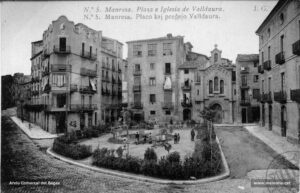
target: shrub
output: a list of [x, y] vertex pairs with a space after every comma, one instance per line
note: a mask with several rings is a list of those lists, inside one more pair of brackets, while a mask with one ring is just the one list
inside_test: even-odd
[[144, 159], [144, 161], [141, 168], [142, 172], [144, 175], [153, 176], [158, 176], [159, 174], [159, 167], [156, 161], [152, 160], [145, 161]]
[[138, 158], [130, 156], [127, 156], [125, 160], [124, 159], [125, 163], [125, 171], [136, 173], [140, 173], [140, 169], [142, 164], [142, 160], [141, 160]]
[[179, 163], [180, 161], [180, 154], [179, 153], [175, 151], [175, 152], [170, 153], [167, 157], [167, 161], [171, 163]]
[[122, 158], [123, 154], [123, 149], [121, 145], [116, 151], [117, 154], [119, 158]]
[[81, 145], [80, 144], [68, 143], [68, 138], [62, 136], [55, 139], [53, 145], [53, 151], [64, 156], [69, 157], [73, 159], [83, 159], [92, 155], [91, 148], [91, 146]]
[[147, 148], [144, 154], [144, 160], [147, 161], [151, 161], [152, 160], [156, 162], [157, 160], [157, 155], [154, 149], [152, 148]]

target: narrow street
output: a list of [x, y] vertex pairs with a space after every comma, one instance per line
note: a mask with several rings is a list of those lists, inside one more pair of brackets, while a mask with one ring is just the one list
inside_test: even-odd
[[[241, 127], [216, 127], [216, 133], [221, 143], [223, 151], [227, 160], [230, 170], [232, 178], [242, 178], [246, 176], [249, 171], [253, 170], [266, 170], [275, 156], [278, 154], [272, 149], [260, 140], [252, 135], [245, 129]], [[269, 168], [272, 169], [289, 168], [293, 168], [293, 165], [286, 161], [282, 161], [281, 163], [273, 164], [279, 167], [277, 168]]]
[[[230, 129], [217, 129], [218, 134], [223, 141], [224, 151], [228, 160], [233, 176], [240, 179], [227, 179], [212, 183], [192, 185], [168, 185], [156, 184], [121, 178], [92, 171], [74, 166], [58, 160], [51, 157], [45, 153], [46, 147], [40, 144], [46, 144], [42, 142], [37, 143], [28, 138], [10, 119], [2, 117], [2, 166], [1, 177], [2, 181], [1, 192], [84, 192], [101, 192], [153, 192], [172, 193], [199, 192], [203, 193], [218, 192], [232, 193], [237, 192], [256, 192], [250, 186], [250, 180], [244, 177], [246, 170], [263, 168], [267, 167], [269, 159], [271, 160], [272, 152], [242, 130], [240, 129], [233, 133]], [[8, 185], [8, 181], [21, 180], [44, 180], [47, 179], [61, 181], [61, 186], [52, 187], [46, 186], [16, 186]], [[236, 138], [241, 138], [229, 143], [230, 135]], [[248, 165], [244, 170], [243, 165]], [[257, 162], [253, 160], [260, 158]], [[242, 173], [237, 171], [243, 169]], [[230, 148], [232, 144], [235, 148]], [[237, 153], [239, 150], [244, 152]], [[253, 152], [258, 150], [258, 153]], [[233, 156], [236, 154], [240, 156]]]

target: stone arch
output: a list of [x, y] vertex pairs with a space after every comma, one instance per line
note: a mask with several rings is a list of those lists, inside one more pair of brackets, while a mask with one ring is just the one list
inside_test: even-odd
[[215, 111], [216, 113], [214, 119], [213, 117], [213, 122], [216, 123], [222, 123], [223, 121], [223, 108], [221, 104], [217, 102], [212, 102], [209, 106], [209, 108]]

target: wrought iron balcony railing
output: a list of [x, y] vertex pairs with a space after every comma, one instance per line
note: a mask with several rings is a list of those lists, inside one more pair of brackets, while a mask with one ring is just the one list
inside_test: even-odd
[[173, 109], [174, 108], [174, 104], [171, 102], [162, 102], [161, 105], [162, 109]]
[[133, 91], [136, 92], [140, 92], [141, 90], [141, 85], [133, 85]]
[[267, 71], [271, 70], [271, 60], [268, 60], [264, 62], [263, 65], [264, 70], [269, 70]]
[[281, 52], [277, 54], [276, 53], [275, 59], [276, 63], [280, 65], [285, 63], [285, 56], [283, 51]]
[[293, 54], [300, 56], [300, 40], [296, 41], [295, 44], [294, 42], [292, 46]]
[[51, 72], [71, 72], [72, 66], [68, 64], [55, 64], [51, 65]]
[[97, 54], [94, 54], [88, 51], [82, 51], [81, 53], [81, 57], [92, 60], [97, 60]]
[[282, 90], [281, 91], [275, 92], [274, 93], [274, 100], [280, 103], [286, 103], [287, 99], [286, 91]]
[[71, 47], [68, 45], [64, 47], [62, 46], [54, 45], [53, 52], [57, 54], [67, 54], [71, 53]]
[[295, 102], [300, 103], [300, 89], [295, 89], [290, 91], [290, 96], [292, 101], [297, 101]]
[[272, 93], [270, 92], [266, 93], [262, 93], [261, 98], [261, 102], [266, 103], [264, 102], [270, 103], [274, 102], [272, 100]]
[[240, 105], [243, 106], [249, 106], [250, 104], [250, 99], [248, 98], [244, 98], [246, 99], [241, 99], [240, 101]]
[[97, 110], [97, 105], [95, 104], [71, 104], [69, 107], [70, 111], [92, 111]]
[[239, 71], [243, 74], [244, 73], [249, 73], [249, 67], [241, 67], [241, 71]]
[[143, 108], [143, 104], [140, 102], [135, 102], [131, 103], [131, 108], [136, 109], [142, 109]]
[[259, 65], [258, 68], [258, 73], [263, 74], [264, 72], [263, 65]]
[[134, 76], [140, 76], [142, 72], [141, 72], [140, 68], [139, 70], [134, 70], [133, 73]]
[[181, 87], [183, 89], [181, 90], [190, 91], [191, 89], [191, 84], [185, 84], [183, 83]]
[[92, 70], [84, 68], [81, 68], [80, 73], [82, 76], [86, 76], [95, 77], [97, 76], [97, 71], [96, 70]]
[[82, 93], [90, 94], [94, 94], [98, 91], [92, 89], [92, 87], [90, 86], [80, 86], [79, 92], [80, 91]]
[[182, 100], [181, 103], [182, 107], [192, 107], [192, 102], [187, 100]]

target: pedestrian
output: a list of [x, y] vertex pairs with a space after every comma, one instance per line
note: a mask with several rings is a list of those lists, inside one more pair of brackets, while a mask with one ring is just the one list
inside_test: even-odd
[[177, 133], [177, 138], [178, 144], [180, 141], [180, 135], [181, 134]]
[[144, 135], [144, 144], [146, 144], [147, 136], [148, 135]]
[[174, 144], [178, 143], [177, 142], [177, 135], [178, 134], [174, 133]]
[[191, 141], [194, 141], [195, 133], [194, 129], [192, 129], [191, 132]]
[[136, 138], [136, 144], [140, 143], [139, 142], [139, 133], [137, 131], [135, 136]]

